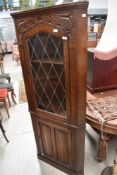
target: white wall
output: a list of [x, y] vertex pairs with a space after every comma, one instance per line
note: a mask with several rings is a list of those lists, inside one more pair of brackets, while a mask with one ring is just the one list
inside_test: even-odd
[[89, 8], [108, 8], [108, 0], [89, 0]]
[[115, 57], [117, 57], [117, 39], [116, 41], [117, 35], [117, 16], [116, 18], [117, 14], [117, 0], [109, 0], [108, 13], [106, 24], [104, 30], [104, 31], [100, 40], [96, 48], [95, 49], [95, 56], [100, 59], [111, 59]]

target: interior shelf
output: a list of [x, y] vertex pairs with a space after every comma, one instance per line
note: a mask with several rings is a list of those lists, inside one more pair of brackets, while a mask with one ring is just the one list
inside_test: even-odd
[[57, 103], [57, 101], [54, 101], [54, 104], [50, 102], [49, 104], [49, 101], [47, 99], [43, 99], [43, 103], [38, 104], [38, 108], [45, 110], [49, 112], [53, 112], [51, 113], [55, 112], [54, 113], [66, 116], [67, 115], [65, 107], [65, 100], [61, 101], [61, 104]]
[[55, 59], [57, 60], [50, 59], [52, 60], [48, 60], [44, 59], [45, 60], [33, 60], [30, 62], [35, 63], [39, 63], [52, 64], [59, 64], [64, 65], [64, 61], [63, 60], [59, 60]]

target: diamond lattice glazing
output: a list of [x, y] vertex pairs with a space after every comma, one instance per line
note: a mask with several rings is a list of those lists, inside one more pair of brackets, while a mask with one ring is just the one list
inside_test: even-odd
[[41, 32], [29, 39], [28, 42], [30, 58], [31, 68], [32, 68], [34, 84], [34, 88], [36, 96], [37, 106], [42, 109], [45, 110], [59, 114], [67, 115], [66, 114], [66, 102], [65, 87], [64, 70], [63, 49], [63, 41], [61, 37], [56, 36], [52, 35], [49, 33], [45, 32]]

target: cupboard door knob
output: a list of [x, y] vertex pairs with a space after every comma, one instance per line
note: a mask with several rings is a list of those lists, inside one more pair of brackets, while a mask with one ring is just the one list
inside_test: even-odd
[[65, 36], [62, 37], [63, 40], [67, 40], [67, 37]]
[[82, 17], [86, 17], [86, 14], [82, 14]]
[[53, 29], [53, 32], [56, 33], [58, 32], [58, 29]]

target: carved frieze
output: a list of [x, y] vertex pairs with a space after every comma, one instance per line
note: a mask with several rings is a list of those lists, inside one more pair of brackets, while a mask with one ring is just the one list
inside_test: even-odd
[[70, 35], [71, 31], [73, 27], [73, 16], [74, 15], [70, 14], [66, 13], [68, 14], [58, 15], [53, 16], [39, 17], [38, 19], [38, 23], [41, 23], [46, 24], [53, 27], [53, 28], [57, 28], [59, 30], [63, 31], [66, 35]]
[[18, 42], [20, 43], [22, 42], [22, 38], [24, 33], [29, 30], [35, 26], [39, 24], [44, 24], [50, 26], [50, 27], [58, 29], [59, 31], [63, 31], [64, 35], [67, 36], [71, 37], [72, 30], [74, 25], [73, 16], [73, 14], [71, 13], [65, 13], [60, 15], [60, 14], [44, 16], [40, 16], [36, 15], [33, 17], [29, 17], [21, 19], [17, 19], [16, 22], [16, 27], [19, 34], [18, 35]]

